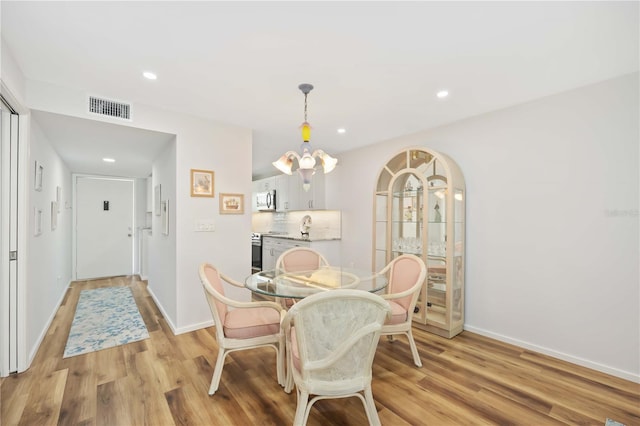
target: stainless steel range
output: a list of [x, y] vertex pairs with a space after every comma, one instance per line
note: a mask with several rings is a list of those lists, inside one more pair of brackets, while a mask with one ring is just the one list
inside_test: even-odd
[[252, 247], [252, 268], [251, 266], [252, 273], [259, 272], [262, 270], [262, 234], [258, 233], [252, 233], [251, 237]]

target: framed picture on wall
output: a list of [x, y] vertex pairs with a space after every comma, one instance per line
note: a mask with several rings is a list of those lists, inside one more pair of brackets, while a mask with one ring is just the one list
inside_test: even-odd
[[154, 191], [154, 201], [153, 199], [154, 205], [154, 209], [156, 217], [161, 215], [161, 184], [159, 184], [155, 186]]
[[191, 197], [214, 197], [214, 172], [206, 170], [191, 169]]
[[42, 234], [43, 217], [43, 213], [42, 209], [38, 208], [34, 208], [34, 236], [38, 236]]
[[242, 194], [220, 193], [219, 196], [220, 209], [220, 214], [244, 214], [244, 195]]
[[56, 189], [56, 200], [57, 212], [60, 213], [61, 209], [62, 199], [61, 201], [62, 195], [62, 188], [59, 186], [57, 186]]
[[38, 161], [36, 161], [35, 164], [34, 186], [34, 190], [38, 191], [42, 191], [43, 181], [44, 166]]
[[51, 204], [51, 229], [52, 231], [56, 229], [57, 227], [58, 204], [56, 201], [52, 201]]
[[162, 234], [166, 236], [167, 235], [169, 235], [169, 201], [167, 200], [163, 200], [165, 201], [161, 201], [161, 214], [162, 230]]

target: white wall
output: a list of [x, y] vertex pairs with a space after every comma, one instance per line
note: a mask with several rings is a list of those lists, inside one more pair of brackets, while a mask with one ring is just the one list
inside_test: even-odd
[[[205, 261], [216, 263], [226, 274], [241, 280], [250, 273], [251, 249], [249, 242], [251, 230], [251, 212], [247, 207], [243, 215], [218, 215], [219, 192], [240, 193], [245, 194], [245, 201], [250, 200], [251, 192], [251, 131], [169, 111], [134, 103], [132, 107], [134, 121], [124, 123], [106, 117], [104, 121], [167, 133], [176, 135], [175, 150], [175, 168], [173, 179], [163, 176], [163, 194], [167, 185], [174, 185], [174, 196], [170, 200], [171, 229], [169, 239], [175, 238], [175, 245], [171, 249], [165, 244], [154, 247], [160, 241], [155, 222], [149, 250], [150, 255], [149, 288], [176, 334], [211, 324], [211, 316], [197, 274], [198, 265]], [[57, 86], [42, 82], [27, 80], [27, 106], [34, 109], [90, 119], [97, 118], [86, 113], [87, 92]], [[214, 170], [215, 174], [215, 198], [190, 197], [190, 169]], [[211, 220], [216, 224], [215, 232], [195, 232], [195, 223], [202, 219]], [[250, 297], [250, 292], [231, 288], [228, 295], [246, 300]], [[151, 269], [161, 264], [168, 274], [154, 274]], [[160, 166], [163, 170], [170, 166], [166, 165]]]
[[640, 382], [640, 326], [638, 194], [639, 190], [639, 74], [630, 75], [448, 125], [440, 128], [386, 141], [339, 156], [340, 166], [326, 177], [328, 205], [340, 205], [343, 213], [343, 260], [365, 267], [371, 265], [372, 195], [377, 174], [388, 158], [407, 146], [424, 146], [450, 155], [461, 167], [467, 186], [466, 329], [629, 379]]
[[14, 102], [12, 102], [12, 107], [17, 108], [18, 104], [24, 107], [26, 89], [24, 77], [15, 60], [11, 51], [8, 46], [2, 38], [0, 38], [0, 79], [3, 84], [3, 95], [7, 95], [4, 91], [9, 91]]
[[[28, 242], [27, 256], [28, 284], [25, 288], [26, 304], [26, 343], [30, 361], [34, 356], [51, 322], [71, 280], [71, 233], [72, 211], [69, 207], [72, 192], [70, 171], [52, 147], [49, 141], [35, 120], [31, 119], [30, 133], [29, 170], [34, 170], [35, 161], [40, 162], [44, 167], [42, 191], [34, 191], [34, 173], [29, 173], [29, 180], [26, 195], [29, 201]], [[62, 187], [61, 208], [57, 220], [56, 230], [51, 230], [51, 202], [56, 200], [56, 186]], [[34, 236], [34, 208], [39, 208], [43, 210], [42, 233], [38, 236]]]
[[[177, 201], [182, 213], [177, 218], [177, 247], [178, 305], [178, 331], [186, 331], [212, 324], [210, 309], [205, 302], [203, 290], [197, 275], [198, 266], [203, 262], [210, 262], [235, 279], [241, 281], [251, 273], [251, 210], [249, 206], [251, 198], [251, 162], [252, 138], [250, 130], [227, 126], [215, 125], [197, 120], [186, 121], [178, 134], [177, 148], [176, 193]], [[214, 170], [215, 198], [190, 197], [190, 169]], [[244, 194], [245, 208], [243, 215], [219, 215], [219, 192]], [[228, 286], [226, 290], [228, 296], [246, 301], [250, 300], [250, 291]], [[201, 220], [214, 221], [216, 232], [195, 232], [195, 223]]]
[[175, 174], [176, 166], [176, 143], [175, 138], [160, 155], [154, 161], [152, 173], [152, 189], [160, 184], [161, 194], [161, 200], [169, 200], [169, 235], [162, 235], [162, 216], [156, 216], [154, 211], [152, 218], [152, 233], [149, 239], [149, 258], [148, 287], [172, 329], [176, 330], [177, 312], [176, 248], [176, 228], [175, 224], [176, 194]]

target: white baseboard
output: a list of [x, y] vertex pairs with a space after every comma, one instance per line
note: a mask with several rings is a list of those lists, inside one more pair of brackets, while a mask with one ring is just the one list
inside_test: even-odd
[[465, 324], [463, 329], [481, 335], [506, 343], [530, 350], [578, 365], [608, 374], [640, 384], [640, 375], [618, 369], [560, 352], [523, 341], [498, 334], [482, 329]]
[[176, 330], [177, 331], [173, 334], [181, 334], [186, 333], [215, 325], [214, 321], [210, 320], [202, 323], [197, 324], [193, 324], [186, 327], [182, 327]]
[[147, 285], [147, 290], [151, 296], [161, 313], [163, 317], [167, 322], [171, 330], [174, 335], [176, 334], [176, 328], [167, 314], [166, 311], [154, 293], [152, 289], [148, 286]]
[[68, 281], [63, 292], [56, 305], [46, 323], [42, 331], [28, 355], [27, 365], [22, 369], [17, 372], [22, 372], [27, 370], [31, 365], [39, 349], [41, 344], [49, 330], [49, 326], [50, 327], [69, 289], [69, 287], [72, 281]]
[[213, 320], [197, 324], [193, 324], [186, 327], [182, 327], [178, 328], [173, 324], [166, 312], [164, 308], [157, 298], [153, 292], [151, 288], [147, 287], [148, 291], [170, 328], [173, 334], [176, 335], [182, 334], [200, 329], [209, 327], [214, 325]]

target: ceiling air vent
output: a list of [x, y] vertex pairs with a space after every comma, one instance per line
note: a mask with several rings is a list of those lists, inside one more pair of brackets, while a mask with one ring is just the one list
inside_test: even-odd
[[128, 120], [131, 120], [131, 105], [120, 102], [89, 96], [89, 111], [96, 114]]

